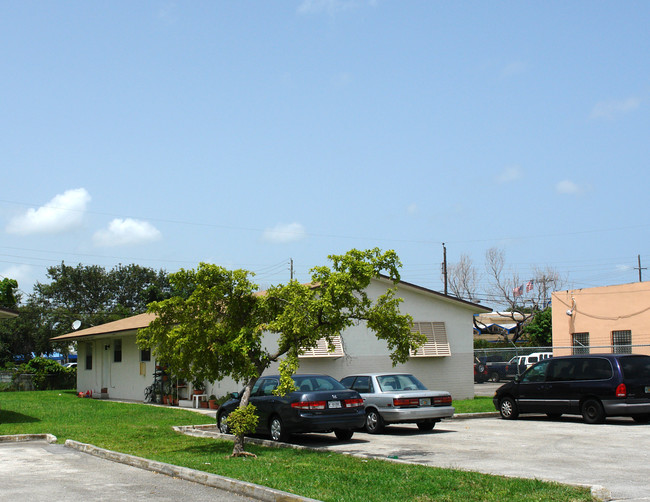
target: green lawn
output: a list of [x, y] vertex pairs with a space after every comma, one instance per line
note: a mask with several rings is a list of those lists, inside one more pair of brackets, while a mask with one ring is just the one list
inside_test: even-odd
[[495, 412], [497, 411], [494, 405], [491, 397], [476, 397], [473, 399], [461, 400], [457, 401], [453, 401], [453, 405], [455, 408], [455, 413], [468, 413], [491, 412]]
[[[182, 409], [129, 404], [77, 398], [73, 391], [44, 391], [40, 392], [0, 392], [0, 434], [51, 433], [61, 442], [70, 439], [117, 451], [239, 479], [326, 501], [383, 501], [406, 500], [418, 502], [439, 501], [592, 501], [588, 490], [534, 480], [515, 479], [454, 470], [401, 464], [380, 460], [368, 460], [327, 452], [318, 452], [247, 445], [247, 450], [257, 454], [258, 458], [229, 458], [232, 442], [185, 436], [172, 432], [171, 426], [205, 423], [207, 417]], [[458, 412], [466, 406], [484, 411], [491, 402], [489, 397], [474, 400], [454, 402]]]

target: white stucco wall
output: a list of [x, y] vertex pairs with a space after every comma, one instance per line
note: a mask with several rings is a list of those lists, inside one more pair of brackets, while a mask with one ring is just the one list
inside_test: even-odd
[[[404, 301], [400, 307], [401, 312], [410, 314], [415, 322], [421, 321], [444, 322], [451, 351], [451, 356], [441, 357], [413, 357], [406, 363], [393, 367], [389, 356], [389, 352], [385, 342], [376, 338], [375, 334], [366, 327], [365, 322], [346, 330], [342, 337], [345, 356], [337, 358], [301, 358], [299, 372], [304, 373], [324, 373], [339, 379], [352, 373], [380, 371], [400, 371], [412, 373], [430, 389], [449, 391], [454, 399], [465, 399], [474, 397], [473, 374], [473, 311], [470, 306], [446, 299], [412, 287], [400, 286], [398, 294]], [[374, 298], [385, 292], [387, 283], [382, 281], [373, 281], [368, 290], [369, 297]], [[277, 336], [268, 336], [268, 347], [277, 346]], [[275, 373], [279, 365], [275, 364], [266, 373]]]
[[[91, 390], [95, 393], [100, 393], [102, 388], [107, 388], [110, 399], [144, 400], [144, 388], [152, 384], [154, 377], [155, 361], [152, 355], [151, 361], [144, 362], [144, 374], [140, 375], [140, 352], [135, 342], [136, 338], [135, 333], [117, 336], [80, 340], [78, 344], [77, 391], [84, 391]], [[122, 362], [114, 362], [114, 347], [115, 339], [122, 339]], [[89, 342], [92, 346], [92, 369], [86, 370], [86, 350]]]

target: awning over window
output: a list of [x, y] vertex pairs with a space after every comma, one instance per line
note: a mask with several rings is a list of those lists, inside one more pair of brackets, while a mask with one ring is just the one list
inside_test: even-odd
[[344, 356], [341, 338], [340, 336], [335, 336], [332, 341], [334, 346], [334, 351], [330, 351], [328, 344], [325, 338], [322, 338], [318, 340], [316, 347], [307, 349], [302, 349], [302, 352], [299, 356], [299, 358], [315, 358], [338, 357]]
[[433, 357], [450, 356], [451, 352], [444, 322], [414, 322], [411, 328], [411, 332], [419, 332], [427, 337], [427, 342], [416, 351], [411, 351], [411, 357]]

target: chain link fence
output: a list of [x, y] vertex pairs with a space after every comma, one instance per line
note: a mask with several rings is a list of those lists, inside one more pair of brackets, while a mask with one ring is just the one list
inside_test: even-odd
[[[650, 344], [644, 344], [626, 345], [619, 344], [615, 345], [581, 345], [558, 347], [521, 347], [517, 346], [509, 347], [480, 348], [474, 349], [475, 360], [487, 366], [487, 379], [494, 381], [513, 378], [520, 374], [533, 364], [544, 357], [538, 354], [550, 354], [558, 356], [605, 353], [630, 354], [639, 354], [650, 355]], [[528, 356], [532, 354], [539, 355], [530, 359], [517, 357], [519, 356]]]

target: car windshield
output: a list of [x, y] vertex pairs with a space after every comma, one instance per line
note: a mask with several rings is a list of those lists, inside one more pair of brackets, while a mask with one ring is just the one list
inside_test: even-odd
[[427, 390], [427, 388], [416, 378], [412, 375], [408, 374], [402, 374], [398, 375], [388, 375], [378, 376], [377, 380], [381, 389], [383, 392], [413, 390]]
[[301, 392], [306, 392], [328, 390], [344, 390], [347, 388], [332, 377], [324, 375], [312, 375], [310, 376], [294, 376], [293, 379], [297, 389]]

